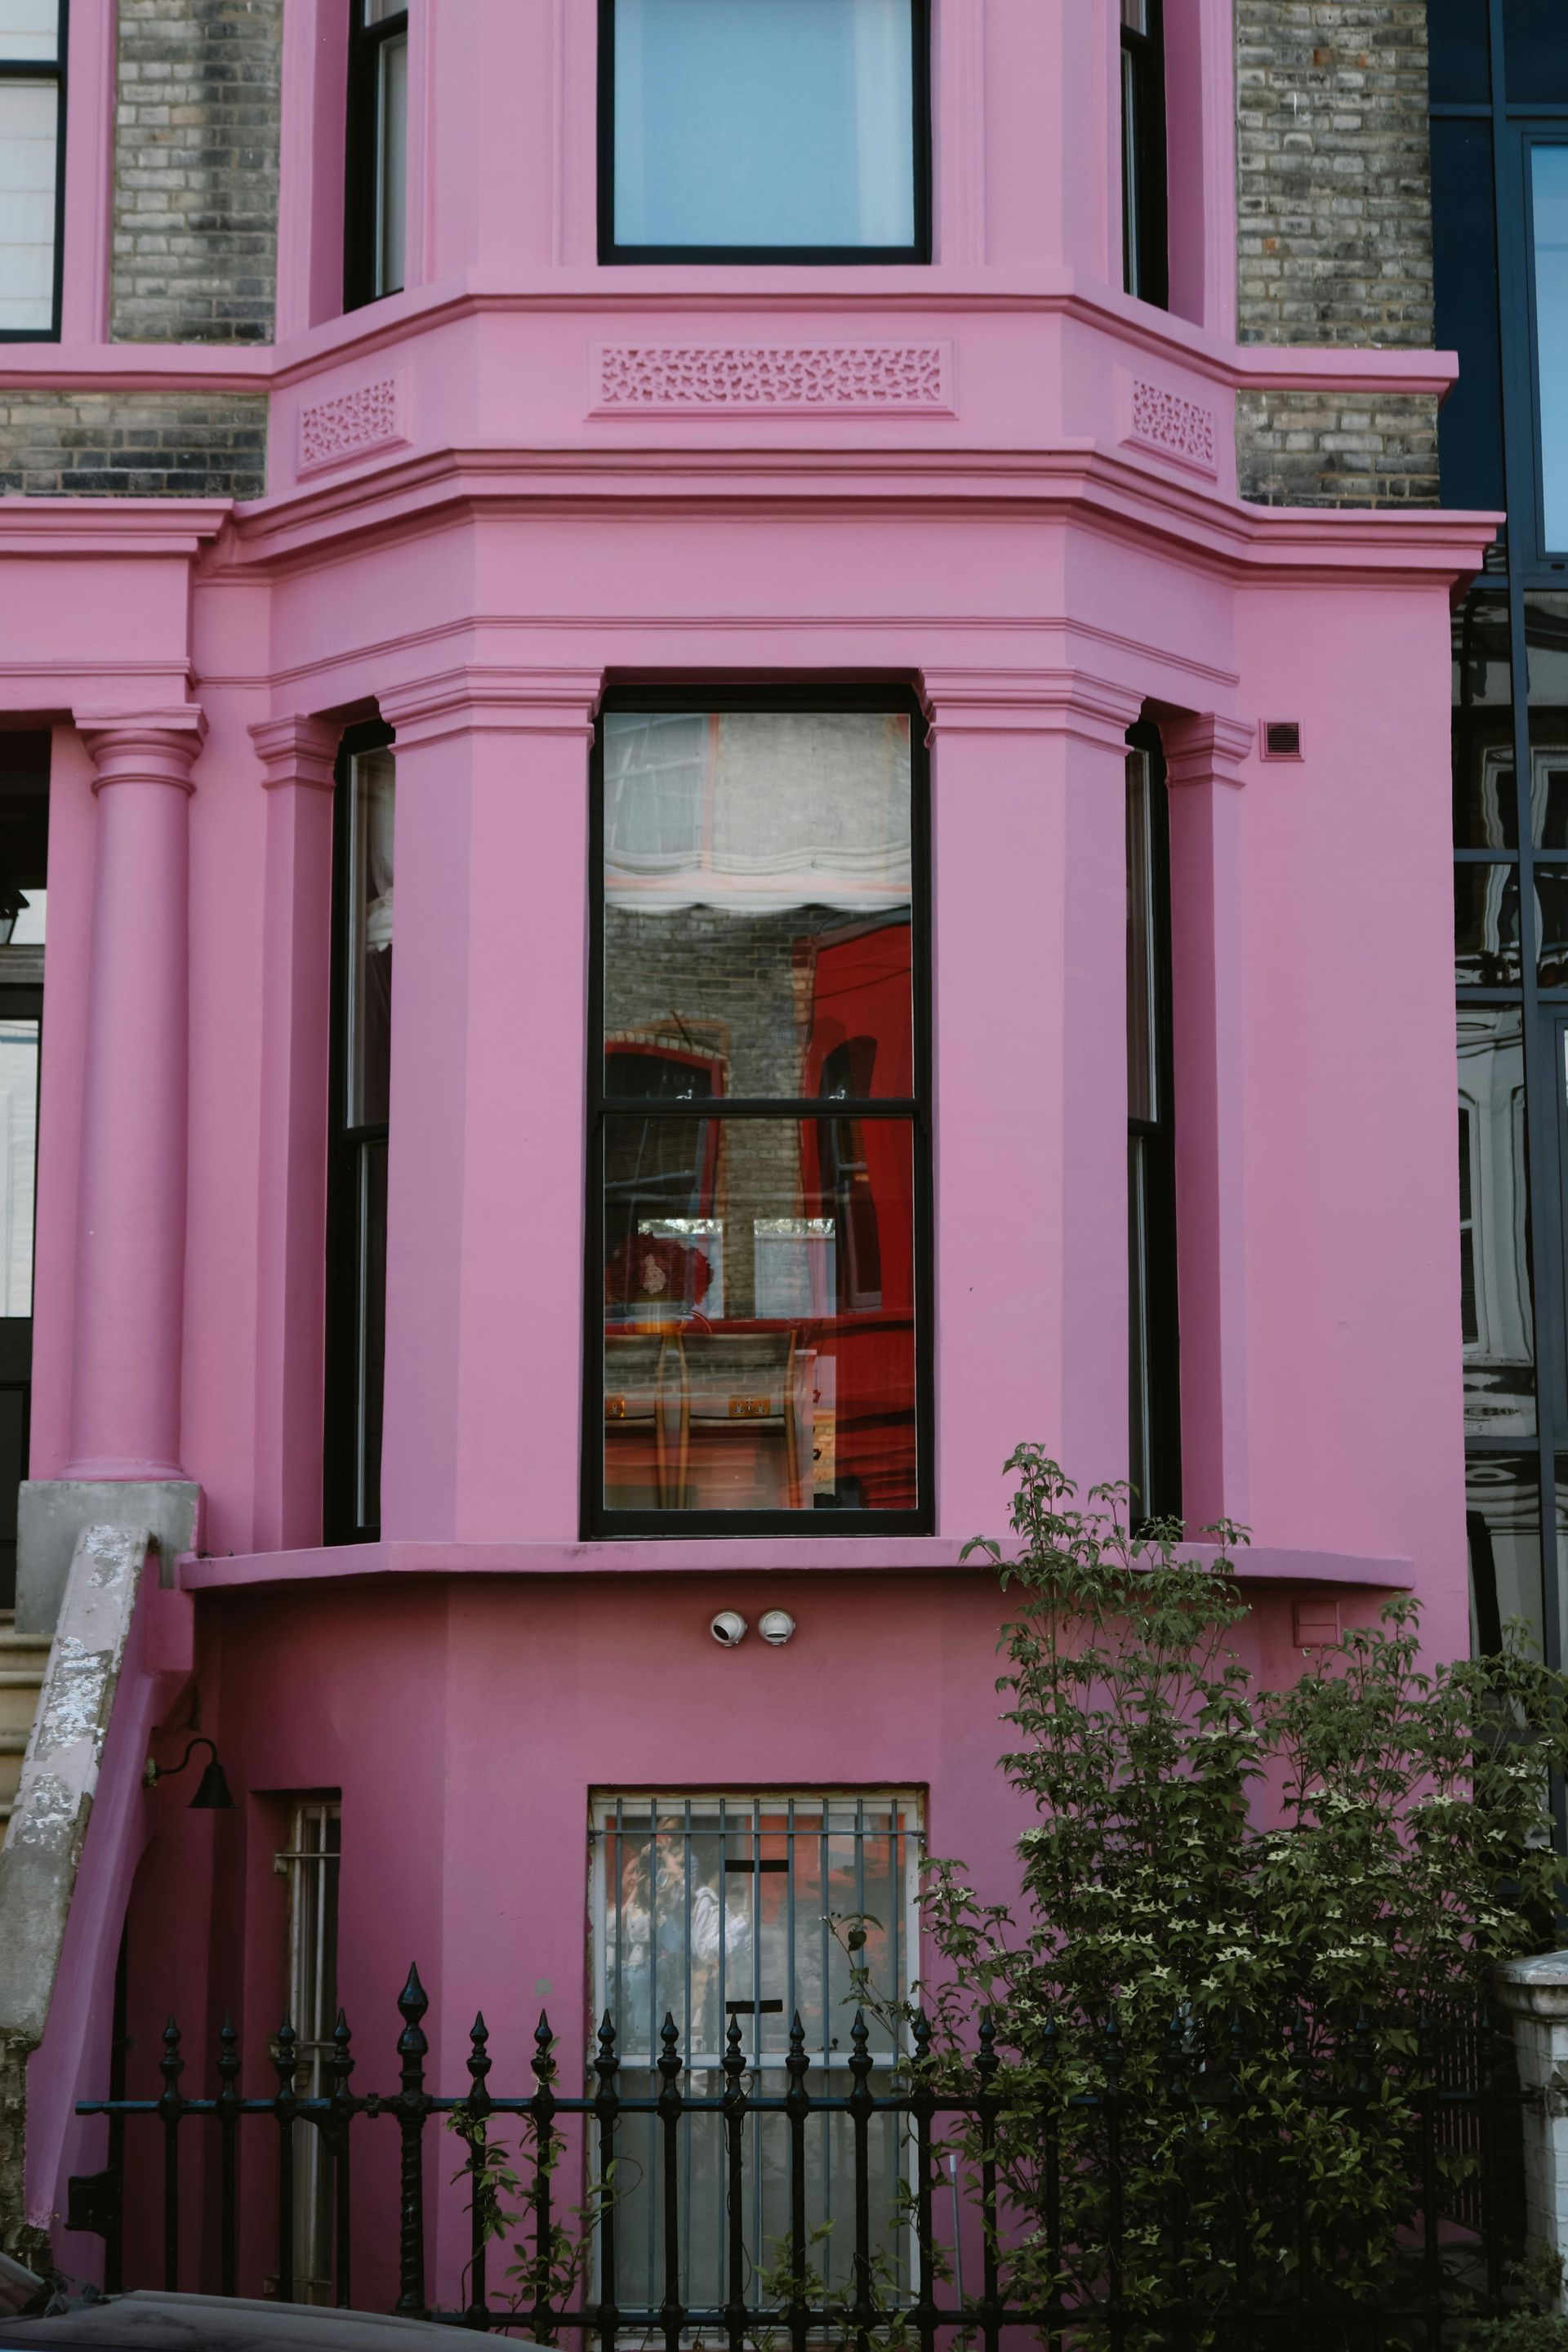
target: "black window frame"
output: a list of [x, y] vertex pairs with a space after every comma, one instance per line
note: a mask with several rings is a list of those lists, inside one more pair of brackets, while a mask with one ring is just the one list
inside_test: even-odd
[[[1182, 1517], [1182, 1455], [1176, 1162], [1170, 872], [1169, 787], [1158, 728], [1142, 720], [1127, 731], [1127, 749], [1148, 759], [1149, 901], [1155, 1116], [1152, 1120], [1128, 1117], [1130, 1476], [1133, 1525]], [[1146, 1454], [1148, 1494], [1138, 1491]], [[1140, 1284], [1144, 1313], [1138, 1314]]]
[[409, 13], [406, 5], [374, 26], [364, 22], [364, 0], [349, 0], [349, 51], [345, 140], [344, 251], [343, 309], [348, 313], [405, 289], [375, 288], [377, 234], [380, 215], [381, 142], [377, 103], [382, 50], [397, 38], [408, 38]]
[[931, 0], [908, 0], [911, 19], [914, 236], [910, 245], [895, 247], [669, 246], [618, 244], [615, 232], [615, 0], [598, 0], [597, 161], [598, 261], [603, 266], [691, 264], [753, 268], [801, 266], [851, 267], [925, 266], [932, 260]]
[[[584, 1540], [628, 1540], [658, 1538], [852, 1537], [931, 1534], [935, 1525], [934, 1220], [932, 1128], [931, 820], [930, 761], [923, 714], [913, 688], [874, 685], [733, 685], [615, 687], [605, 693], [590, 754], [589, 843], [590, 882], [584, 1377], [581, 1462], [581, 1531]], [[794, 1121], [894, 1118], [910, 1127], [912, 1171], [916, 1506], [911, 1509], [632, 1510], [606, 1508], [604, 1487], [605, 1349], [604, 1133], [606, 1116], [650, 1115]], [[654, 1098], [606, 1095], [605, 1085], [605, 904], [604, 715], [617, 712], [883, 712], [908, 716], [910, 726], [912, 1097], [835, 1099], [829, 1111], [819, 1097], [701, 1097], [689, 1111], [671, 1105], [661, 1113]]]
[[1148, 31], [1141, 32], [1121, 18], [1120, 55], [1121, 79], [1123, 289], [1135, 299], [1169, 310], [1169, 239], [1168, 152], [1163, 0], [1142, 0], [1147, 13]]
[[57, 131], [54, 241], [51, 321], [47, 328], [0, 328], [0, 343], [57, 342], [61, 339], [64, 271], [66, 179], [68, 93], [69, 0], [58, 0], [57, 51], [53, 63], [32, 59], [0, 60], [0, 80], [52, 83], [57, 89]]
[[376, 720], [349, 728], [342, 737], [334, 772], [332, 859], [326, 1244], [326, 1307], [322, 1505], [323, 1541], [330, 1545], [378, 1541], [381, 1534], [381, 1456], [378, 1460], [374, 1517], [361, 1512], [359, 1329], [366, 1236], [358, 1206], [365, 1148], [389, 1144], [389, 1121], [351, 1125], [345, 1115], [349, 1078], [350, 959], [353, 950], [352, 787], [353, 761], [362, 753], [394, 747], [394, 730]]

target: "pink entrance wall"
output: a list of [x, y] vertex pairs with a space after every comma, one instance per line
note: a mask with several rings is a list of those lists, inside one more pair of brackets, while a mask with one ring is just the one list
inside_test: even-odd
[[[1466, 1645], [1447, 795], [1448, 596], [1491, 537], [1491, 518], [1247, 509], [1235, 499], [1234, 395], [1246, 383], [1437, 391], [1453, 374], [1442, 354], [1243, 350], [1235, 343], [1229, 6], [1172, 9], [1173, 313], [1121, 294], [1116, 10], [1079, 0], [939, 0], [936, 16], [936, 257], [928, 269], [600, 268], [594, 258], [594, 10], [579, 0], [413, 0], [408, 291], [339, 319], [342, 0], [288, 0], [278, 346], [241, 354], [106, 343], [101, 246], [72, 247], [63, 344], [0, 352], [0, 385], [266, 389], [272, 403], [268, 498], [250, 506], [34, 500], [0, 512], [0, 710], [56, 723], [33, 1475], [133, 1451], [201, 1482], [208, 1557], [188, 1563], [199, 1655], [169, 1734], [198, 1709], [240, 1800], [233, 1820], [195, 1819], [165, 1790], [131, 1917], [139, 2054], [170, 2004], [202, 2049], [232, 2005], [254, 2063], [281, 1987], [281, 1885], [269, 1863], [289, 1791], [343, 1793], [343, 1992], [369, 2078], [387, 2081], [392, 1995], [414, 1956], [437, 2004], [433, 2072], [453, 2087], [476, 2002], [515, 2059], [541, 1979], [573, 2065], [583, 2044], [586, 1801], [594, 1787], [918, 1786], [934, 1842], [1001, 1891], [1016, 1821], [994, 1776], [996, 1592], [957, 1549], [1005, 1520], [1000, 1461], [1019, 1438], [1043, 1439], [1083, 1482], [1127, 1470], [1123, 733], [1141, 713], [1161, 724], [1171, 773], [1184, 1471], [1190, 1513], [1253, 1526], [1254, 1658], [1289, 1673], [1298, 1601], [1363, 1614], [1390, 1586], [1417, 1587], [1437, 1649]], [[608, 682], [890, 678], [920, 697], [933, 751], [936, 1532], [901, 1546], [579, 1545], [588, 742]], [[331, 764], [344, 723], [380, 712], [397, 730], [399, 874], [391, 1161], [384, 1547], [353, 1555], [320, 1548]], [[68, 215], [94, 217], [109, 138], [108, 0], [75, 0]], [[148, 1199], [114, 1184], [114, 1022], [130, 1036], [168, 1171]], [[795, 1611], [792, 1647], [721, 1654], [705, 1631], [714, 1607]], [[91, 1273], [100, 1198], [128, 1213], [110, 1281]], [[1260, 721], [1300, 725], [1300, 763], [1258, 761]], [[151, 860], [165, 913], [143, 954], [132, 921]], [[47, 2221], [92, 2135], [30, 2185]], [[749, 388], [784, 350], [806, 391], [762, 400]], [[174, 1267], [142, 1315], [142, 1231]]]

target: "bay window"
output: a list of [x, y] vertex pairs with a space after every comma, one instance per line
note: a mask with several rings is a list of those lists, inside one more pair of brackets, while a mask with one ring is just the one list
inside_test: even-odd
[[0, 0], [0, 340], [53, 339], [59, 333], [63, 212], [67, 0]]
[[602, 260], [923, 261], [929, 257], [929, 0], [600, 0], [600, 241]]
[[867, 696], [815, 698], [797, 708], [640, 698], [603, 716], [596, 762], [597, 933], [592, 1011], [589, 1381], [584, 1518], [602, 1533], [668, 1532], [681, 1523], [793, 1531], [830, 1511], [834, 1530], [910, 1531], [930, 1525], [930, 1345], [923, 753], [906, 701]]
[[391, 1037], [395, 766], [387, 729], [359, 729], [345, 738], [336, 792], [334, 942], [328, 1220], [327, 1424], [323, 1511], [328, 1542], [372, 1540], [379, 1535], [382, 1426], [385, 1344], [386, 1214]]

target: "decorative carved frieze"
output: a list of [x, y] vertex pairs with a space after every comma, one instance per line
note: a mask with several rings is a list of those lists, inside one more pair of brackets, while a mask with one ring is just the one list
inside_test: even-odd
[[1214, 409], [1150, 380], [1131, 375], [1125, 379], [1121, 438], [1125, 444], [1150, 451], [1213, 478], [1218, 473], [1218, 422]]
[[597, 344], [593, 353], [593, 413], [599, 415], [746, 413], [951, 414], [950, 346], [939, 341], [915, 343], [679, 344]]
[[407, 437], [403, 420], [403, 394], [400, 378], [395, 374], [303, 405], [300, 411], [298, 470], [301, 475], [405, 442]]

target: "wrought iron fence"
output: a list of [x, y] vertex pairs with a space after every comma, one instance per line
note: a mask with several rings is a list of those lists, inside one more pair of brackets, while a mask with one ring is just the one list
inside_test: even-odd
[[[395, 2250], [396, 2312], [613, 2351], [632, 2336], [672, 2352], [708, 2340], [742, 2347], [961, 2346], [991, 2352], [1027, 2336], [1055, 2352], [1181, 2352], [1198, 2344], [1285, 2352], [1443, 2352], [1479, 2317], [1503, 2313], [1522, 2223], [1521, 2105], [1508, 2034], [1481, 2014], [1423, 2021], [1402, 2034], [1360, 2021], [1326, 2042], [1305, 2020], [1258, 2031], [1238, 2020], [1213, 2045], [1175, 2019], [1166, 2063], [1130, 2070], [1115, 2021], [1071, 2038], [1070, 2086], [1040, 2095], [1070, 2045], [1047, 2022], [1026, 2116], [987, 2021], [971, 2058], [938, 2060], [922, 2014], [891, 2069], [857, 2014], [846, 2074], [816, 2074], [797, 2018], [776, 2074], [748, 2054], [737, 2020], [718, 2064], [687, 2057], [668, 2018], [655, 2069], [623, 2067], [606, 2016], [581, 2096], [562, 2094], [552, 2029], [541, 2015], [526, 2095], [496, 2093], [484, 2018], [471, 2027], [465, 2093], [441, 2096], [426, 2085], [427, 1998], [414, 1969], [398, 1998], [397, 2088], [358, 2093], [348, 2023], [339, 2012], [322, 2096], [300, 2096], [297, 2037], [287, 2020], [268, 2045], [276, 2094], [244, 2097], [235, 2029], [221, 2029], [213, 2096], [185, 2096], [181, 2032], [172, 2016], [164, 2031], [159, 2096], [82, 2102], [79, 2115], [110, 2118], [110, 2168], [72, 2183], [68, 2223], [106, 2236], [110, 2286], [122, 2283], [130, 2132], [152, 2130], [161, 2147], [161, 2221], [144, 2237], [146, 2284], [181, 2284], [183, 2168], [193, 2151], [217, 2208], [204, 2246], [222, 2294], [238, 2294], [242, 2240], [275, 2230], [277, 2295], [293, 2299], [301, 2134], [317, 2134], [331, 2172], [334, 2302], [352, 2306], [355, 2263]], [[1408, 2196], [1375, 2284], [1347, 2294], [1302, 2151], [1283, 2145], [1277, 2117], [1259, 2113], [1251, 2065], [1261, 2051], [1290, 2070], [1307, 2131], [1350, 2132], [1397, 2103]], [[457, 2297], [444, 2305], [427, 2292], [432, 2122], [452, 2130], [439, 2179], [467, 2204]], [[839, 2189], [829, 2200], [848, 2247], [831, 2259], [810, 2216], [822, 2187], [813, 2133], [837, 2135]], [[365, 2127], [380, 2123], [396, 2137], [395, 2193], [367, 2198], [355, 2164]], [[1192, 2282], [1190, 2182], [1208, 2167], [1207, 2247], [1235, 2243], [1206, 2284]], [[255, 2212], [255, 2173], [240, 2167], [240, 2136], [271, 2126], [276, 2210]], [[1253, 2223], [1286, 2179], [1291, 2243], [1260, 2264]], [[1163, 2150], [1168, 2212], [1152, 2232], [1133, 2216], [1154, 2146]], [[693, 2204], [712, 2241], [714, 2293], [694, 2292]], [[1174, 2289], [1142, 2304], [1128, 2282], [1160, 2270], [1167, 2245]], [[514, 2232], [510, 2287], [494, 2276], [509, 2196]], [[895, 2133], [900, 2155], [892, 2170], [872, 2160], [875, 2131]], [[649, 2255], [629, 2259], [624, 2242], [633, 2213]]]

